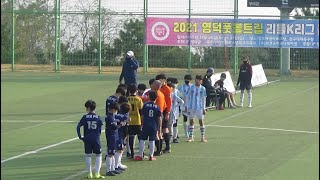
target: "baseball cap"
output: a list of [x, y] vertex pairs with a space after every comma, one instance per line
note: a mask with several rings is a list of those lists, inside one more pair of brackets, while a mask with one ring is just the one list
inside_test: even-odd
[[134, 55], [133, 51], [128, 51], [127, 54], [129, 57], [133, 57]]
[[212, 68], [208, 68], [207, 72], [212, 73], [214, 73], [214, 69]]

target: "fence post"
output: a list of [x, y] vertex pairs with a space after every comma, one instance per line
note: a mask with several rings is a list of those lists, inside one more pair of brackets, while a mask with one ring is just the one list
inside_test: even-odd
[[[282, 48], [280, 44], [280, 74], [282, 74], [287, 75], [291, 73], [290, 66], [290, 48]], [[280, 12], [280, 19], [289, 19], [290, 12], [294, 9], [280, 8], [279, 8]]]
[[102, 36], [101, 33], [102, 29], [101, 31], [101, 0], [99, 0], [98, 15], [99, 23], [98, 21], [99, 25], [98, 24], [99, 28], [99, 33], [98, 37], [99, 35], [98, 39], [99, 39], [98, 41], [99, 45], [98, 50], [99, 48], [98, 52], [99, 50], [98, 54], [99, 62], [98, 72], [100, 75], [101, 71], [101, 57], [102, 47], [101, 43], [102, 45], [101, 36]]
[[15, 69], [15, 10], [14, 5], [15, 0], [12, 0], [12, 5], [11, 9], [12, 11], [11, 16], [12, 14], [11, 23], [12, 23], [11, 26], [11, 40], [12, 42], [11, 41], [12, 45], [11, 43], [12, 53], [12, 58], [11, 71], [13, 72]]
[[[191, 57], [192, 59], [191, 54], [191, 34], [189, 30], [188, 35], [189, 42], [188, 43], [189, 51], [188, 66], [188, 71], [191, 71], [191, 63], [192, 65], [191, 61]], [[191, 21], [191, 0], [189, 0], [189, 4], [188, 15], [188, 23], [192, 22]]]
[[144, 26], [145, 30], [144, 37], [144, 41], [143, 58], [143, 73], [149, 72], [148, 71], [148, 46], [146, 44], [147, 28], [146, 24], [146, 20], [148, 12], [148, 0], [144, 0]]
[[[235, 43], [234, 48], [234, 76], [236, 76], [238, 72], [238, 46], [237, 48]], [[234, 0], [234, 19], [238, 19], [238, 0]], [[234, 41], [236, 41], [235, 39]]]
[[60, 71], [60, 0], [55, 0], [55, 66], [54, 71], [56, 72]]

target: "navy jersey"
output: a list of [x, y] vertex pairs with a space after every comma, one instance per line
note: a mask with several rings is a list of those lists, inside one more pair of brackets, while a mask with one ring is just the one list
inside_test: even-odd
[[[128, 123], [128, 119], [129, 117], [128, 113], [120, 113], [122, 112], [118, 113], [119, 114], [115, 115], [115, 120], [117, 124], [118, 125], [122, 123], [123, 122], [124, 122]], [[126, 127], [124, 126], [123, 126], [119, 128], [118, 131], [118, 136], [121, 140], [122, 137], [122, 140], [125, 136]]]
[[107, 136], [108, 137], [112, 136], [116, 136], [117, 134], [117, 124], [115, 120], [114, 115], [112, 113], [108, 113], [105, 118], [105, 124], [106, 122], [105, 127], [106, 127], [105, 132]]
[[241, 65], [240, 68], [238, 80], [237, 84], [242, 81], [251, 82], [252, 74], [252, 65], [247, 63], [245, 63]]
[[80, 129], [82, 125], [84, 128], [84, 140], [87, 141], [93, 141], [100, 140], [101, 132], [101, 128], [103, 124], [103, 123], [100, 117], [96, 114], [92, 112], [83, 116], [79, 122], [77, 126], [77, 131], [78, 137], [81, 137]]
[[110, 104], [117, 103], [118, 101], [118, 97], [117, 97], [113, 95], [111, 96], [109, 96], [106, 100], [106, 116], [108, 113], [108, 108]]
[[158, 118], [161, 116], [161, 112], [158, 106], [153, 102], [148, 102], [146, 103], [145, 103], [142, 109], [143, 121], [143, 129], [148, 128], [157, 129], [158, 125]]

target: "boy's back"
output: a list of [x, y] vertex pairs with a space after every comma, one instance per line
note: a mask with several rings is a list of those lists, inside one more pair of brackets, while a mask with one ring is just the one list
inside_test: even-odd
[[128, 98], [129, 103], [131, 106], [129, 113], [129, 115], [131, 119], [129, 123], [129, 125], [141, 125], [141, 119], [140, 110], [141, 110], [143, 106], [143, 102], [141, 98], [139, 96], [133, 95], [129, 95]]
[[96, 114], [92, 112], [89, 113], [83, 116], [78, 125], [79, 126], [83, 126], [84, 128], [84, 139], [89, 141], [92, 140], [94, 141], [99, 139], [101, 134], [101, 128], [103, 124], [101, 118]]
[[142, 110], [143, 120], [143, 128], [154, 128], [156, 130], [158, 123], [158, 119], [161, 115], [161, 112], [158, 106], [153, 102], [148, 102], [146, 103], [145, 103]]

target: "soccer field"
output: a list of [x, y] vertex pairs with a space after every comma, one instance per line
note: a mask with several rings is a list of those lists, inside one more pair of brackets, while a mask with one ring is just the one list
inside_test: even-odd
[[[195, 130], [195, 142], [187, 143], [183, 138], [183, 128], [179, 125], [180, 144], [172, 144], [172, 153], [162, 155], [152, 162], [148, 161], [137, 162], [124, 158], [122, 162], [128, 166], [128, 171], [114, 177], [106, 177], [106, 179], [145, 180], [198, 180], [247, 180], [252, 179], [271, 180], [315, 180], [319, 178], [319, 78], [292, 78], [284, 77], [278, 82], [253, 89], [253, 108], [226, 109], [222, 111], [210, 110], [205, 117], [207, 144], [201, 143], [199, 128], [197, 120]], [[87, 99], [94, 99], [97, 103], [97, 114], [104, 115], [105, 97], [113, 94], [118, 83], [118, 75], [94, 74], [88, 74], [25, 72], [1, 72], [1, 176], [2, 180], [85, 179], [85, 161], [83, 144], [76, 136], [76, 124], [85, 112], [84, 104]], [[140, 80], [146, 84], [151, 75], [141, 76]], [[102, 133], [103, 156], [105, 155], [106, 141]], [[105, 160], [100, 173], [105, 174]], [[179, 75], [179, 80], [181, 85], [183, 75]], [[239, 103], [239, 93], [235, 97]], [[245, 94], [245, 104], [247, 99], [247, 94]], [[178, 124], [182, 122], [180, 117]]]

